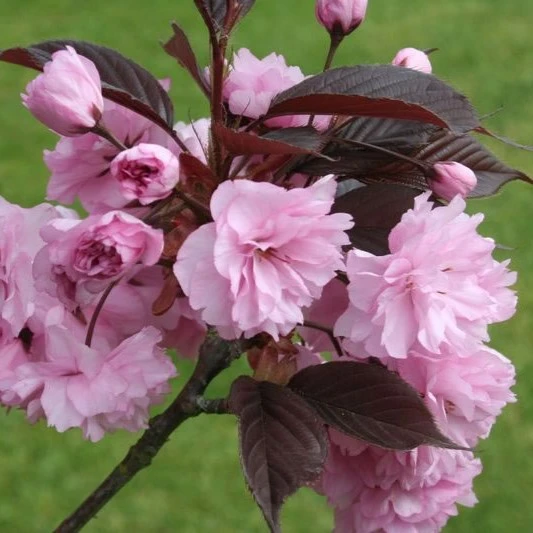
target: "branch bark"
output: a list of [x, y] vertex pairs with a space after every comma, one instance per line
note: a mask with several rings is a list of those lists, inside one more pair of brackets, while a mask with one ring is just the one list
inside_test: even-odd
[[173, 432], [185, 421], [202, 413], [222, 414], [228, 412], [225, 399], [210, 400], [203, 398], [203, 394], [211, 381], [234, 361], [245, 350], [244, 341], [224, 341], [215, 334], [210, 332], [200, 350], [199, 359], [191, 377], [172, 404], [161, 414], [151, 419], [148, 428], [137, 442], [130, 449], [125, 457], [79, 507], [55, 529], [55, 533], [71, 533], [80, 531], [138, 472], [149, 465]]

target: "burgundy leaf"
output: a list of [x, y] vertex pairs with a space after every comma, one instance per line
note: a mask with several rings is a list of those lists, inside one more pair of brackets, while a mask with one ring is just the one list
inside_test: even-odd
[[174, 122], [172, 102], [167, 94], [156, 78], [142, 67], [113, 50], [102, 46], [82, 41], [68, 40], [44, 41], [25, 48], [11, 48], [0, 52], [0, 60], [11, 63], [42, 71], [44, 64], [50, 60], [53, 53], [64, 48], [68, 45], [73, 47], [78, 53], [94, 62], [101, 78], [104, 97], [132, 110], [156, 123], [168, 131], [172, 129]]
[[399, 223], [403, 214], [414, 206], [414, 198], [420, 194], [420, 190], [399, 185], [389, 184], [370, 184], [366, 186], [354, 188], [343, 195], [336, 198], [332, 211], [348, 213], [354, 218], [355, 224], [353, 228], [347, 231], [353, 247], [367, 251], [375, 255], [382, 255], [390, 253], [388, 242], [388, 236], [392, 228]]
[[351, 362], [331, 362], [308, 367], [295, 374], [287, 386], [313, 406], [325, 423], [348, 435], [385, 449], [408, 450], [421, 445], [428, 445], [456, 449], [462, 449], [441, 433], [432, 416], [417, 392], [396, 374], [379, 365]]
[[426, 122], [458, 132], [469, 131], [479, 126], [479, 122], [471, 105], [465, 97], [434, 76], [406, 68], [389, 65], [361, 65], [353, 67], [344, 67], [330, 70], [307, 79], [278, 95], [273, 101], [267, 116], [291, 114], [326, 114], [349, 115], [401, 119]]
[[205, 79], [198, 65], [196, 57], [185, 32], [176, 23], [172, 23], [172, 27], [174, 34], [167, 42], [163, 44], [163, 48], [170, 56], [174, 57], [183, 68], [188, 71], [193, 78], [204, 93], [209, 96], [209, 89]]
[[362, 117], [351, 120], [344, 125], [340, 127], [336, 136], [342, 138], [357, 141], [361, 141], [380, 146], [393, 146], [406, 151], [419, 146], [427, 142], [430, 136], [437, 128], [430, 124], [407, 120], [386, 119], [367, 117]]
[[288, 128], [271, 132], [261, 137], [250, 133], [232, 130], [216, 123], [213, 127], [214, 134], [218, 137], [229, 153], [236, 155], [255, 155], [253, 154], [276, 155], [315, 154], [321, 150], [325, 142], [322, 136], [312, 128], [300, 127], [302, 128]]
[[[216, 32], [220, 31], [224, 26], [228, 13], [228, 0], [195, 0], [195, 3], [207, 26], [211, 29]], [[248, 13], [255, 3], [255, 0], [232, 0], [231, 5], [232, 12], [230, 14], [230, 19], [228, 22], [228, 29], [230, 29], [242, 18]]]
[[[364, 117], [350, 121], [336, 129], [334, 133], [330, 133], [330, 141], [321, 152], [323, 157], [309, 157], [301, 158], [290, 167], [293, 172], [300, 172], [313, 175], [324, 175], [332, 173], [339, 175], [350, 175], [356, 178], [365, 176], [388, 163], [396, 162], [398, 157], [384, 152], [383, 148], [396, 154], [408, 156], [415, 150], [428, 142], [431, 134], [437, 130], [435, 126], [413, 121]], [[373, 145], [375, 149], [356, 144], [365, 143]]]
[[181, 169], [188, 178], [191, 178], [204, 183], [212, 184], [216, 184], [217, 180], [216, 176], [211, 169], [204, 163], [194, 156], [183, 151], [179, 156], [180, 165]]
[[324, 426], [315, 413], [304, 400], [285, 387], [268, 382], [259, 382], [247, 376], [241, 376], [232, 385], [229, 398], [230, 411], [239, 417], [240, 454], [244, 477], [272, 532], [280, 532], [279, 517], [281, 507], [285, 500], [299, 488], [316, 480], [320, 474], [327, 455], [328, 443], [327, 436]]

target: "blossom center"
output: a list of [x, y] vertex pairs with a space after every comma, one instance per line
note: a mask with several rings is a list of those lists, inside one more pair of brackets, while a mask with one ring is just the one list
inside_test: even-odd
[[77, 271], [88, 275], [92, 277], [105, 278], [119, 274], [123, 265], [121, 257], [114, 246], [98, 240], [91, 239], [87, 239], [80, 244], [76, 251], [74, 263], [74, 267]]
[[152, 181], [154, 175], [158, 174], [159, 170], [156, 166], [150, 165], [146, 163], [133, 162], [124, 166], [119, 174], [119, 179], [122, 181], [131, 181], [135, 183], [139, 189], [144, 189]]

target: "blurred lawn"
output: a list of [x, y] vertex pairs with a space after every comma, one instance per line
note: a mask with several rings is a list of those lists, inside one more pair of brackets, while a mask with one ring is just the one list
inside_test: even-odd
[[[342, 47], [336, 64], [388, 62], [401, 46], [441, 49], [431, 57], [437, 74], [469, 95], [482, 115], [505, 105], [505, 110], [489, 120], [489, 126], [500, 133], [533, 145], [533, 40], [531, 34], [533, 7], [531, 0], [449, 0], [441, 3], [422, 0], [371, 0], [368, 20]], [[516, 362], [519, 380], [516, 390], [521, 402], [506, 409], [489, 440], [478, 447], [486, 469], [476, 484], [480, 505], [451, 520], [447, 532], [533, 532], [533, 508], [530, 501], [533, 490], [533, 358], [533, 329], [530, 316], [533, 309], [533, 257], [530, 219], [533, 190], [515, 182], [496, 198], [472, 203], [471, 210], [483, 210], [487, 216], [482, 230], [501, 243], [516, 249], [512, 252], [513, 267], [519, 271], [520, 311], [511, 322], [493, 329], [493, 345]], [[189, 422], [175, 435], [151, 467], [130, 484], [86, 530], [96, 532], [145, 532], [218, 533], [266, 531], [239, 472], [234, 421], [228, 417], [203, 417]], [[205, 101], [187, 78], [157, 44], [170, 35], [168, 23], [175, 18], [187, 29], [203, 63], [208, 53], [204, 31], [191, 1], [154, 0], [134, 3], [125, 0], [78, 2], [71, 0], [2, 0], [1, 48], [57, 37], [84, 39], [114, 47], [162, 77], [172, 75], [177, 119], [197, 118], [206, 113]], [[32, 428], [15, 411], [4, 418], [0, 443], [0, 531], [48, 532], [87, 495], [123, 455], [136, 436], [118, 433], [95, 445], [82, 441], [78, 431], [60, 435], [40, 425]], [[34, 74], [14, 66], [0, 64], [0, 194], [26, 206], [42, 201], [47, 177], [40, 150], [53, 147], [55, 137], [40, 126], [20, 104], [19, 94]], [[233, 40], [234, 49], [245, 45], [262, 57], [273, 50], [286, 55], [289, 64], [298, 65], [308, 74], [320, 70], [328, 39], [314, 21], [313, 0], [260, 0]], [[287, 533], [325, 532], [331, 529], [331, 516], [322, 498], [303, 490], [287, 504], [283, 518]], [[492, 147], [505, 161], [533, 175], [533, 155], [492, 143]], [[237, 366], [213, 386], [213, 394], [224, 394], [231, 379], [244, 369]], [[184, 364], [182, 375], [190, 368]]]

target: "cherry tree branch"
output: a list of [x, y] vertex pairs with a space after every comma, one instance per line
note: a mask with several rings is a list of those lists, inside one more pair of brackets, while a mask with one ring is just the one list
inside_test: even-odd
[[174, 431], [185, 421], [202, 413], [221, 414], [228, 412], [226, 399], [211, 400], [203, 398], [203, 394], [212, 380], [232, 363], [246, 348], [244, 341], [225, 341], [210, 331], [200, 350], [199, 359], [191, 377], [177, 397], [165, 411], [150, 420], [149, 427], [137, 442], [130, 449], [125, 457], [79, 507], [55, 529], [55, 533], [73, 533], [81, 530], [138, 472], [151, 464], [152, 460], [158, 453]]

